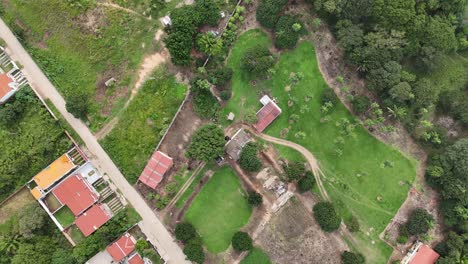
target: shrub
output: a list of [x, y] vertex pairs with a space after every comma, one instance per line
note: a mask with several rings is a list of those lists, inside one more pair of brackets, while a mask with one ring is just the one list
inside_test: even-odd
[[83, 119], [84, 117], [85, 119], [87, 112], [88, 114], [88, 95], [87, 95], [83, 93], [78, 93], [68, 97], [66, 101], [66, 110], [71, 113], [74, 117]]
[[254, 142], [250, 142], [245, 145], [240, 154], [239, 160], [239, 164], [242, 169], [250, 172], [254, 172], [259, 170], [262, 166], [261, 162], [257, 156], [258, 148], [257, 144], [253, 143]]
[[334, 106], [337, 103], [338, 99], [336, 95], [332, 89], [326, 89], [322, 92], [321, 97], [321, 103], [322, 105], [328, 102], [331, 102]]
[[263, 200], [263, 199], [262, 195], [257, 192], [253, 191], [251, 191], [250, 193], [249, 191], [248, 202], [249, 204], [253, 206], [258, 206], [262, 204]]
[[256, 18], [259, 23], [263, 26], [267, 28], [272, 29], [275, 25], [278, 19], [278, 14], [284, 7], [288, 2], [287, 0], [262, 0], [259, 5], [256, 11]]
[[135, 247], [135, 249], [139, 254], [143, 256], [146, 249], [150, 248], [150, 247], [149, 243], [145, 240], [144, 239], [140, 239], [136, 242]]
[[407, 236], [403, 236], [401, 235], [397, 237], [397, 243], [401, 244], [405, 244], [408, 240], [408, 237]]
[[345, 220], [345, 224], [349, 231], [352, 232], [358, 232], [360, 229], [360, 225], [358, 219], [353, 215], [347, 220]]
[[344, 264], [361, 264], [365, 263], [365, 259], [361, 254], [357, 253], [353, 253], [348, 251], [344, 251], [341, 256], [342, 262]]
[[306, 170], [304, 164], [300, 162], [297, 162], [293, 161], [295, 162], [290, 162], [286, 165], [283, 165], [283, 168], [285, 172], [285, 174], [289, 181], [295, 181], [303, 177], [306, 172]]
[[220, 95], [220, 96], [223, 101], [227, 101], [231, 98], [232, 94], [231, 90], [225, 90], [221, 92]]
[[186, 156], [190, 158], [205, 161], [210, 161], [223, 154], [225, 141], [224, 140], [224, 133], [222, 129], [217, 126], [213, 124], [209, 124], [203, 126], [197, 130], [193, 136], [190, 144], [186, 152]]
[[248, 73], [252, 76], [260, 77], [264, 77], [268, 71], [274, 64], [275, 59], [270, 52], [267, 47], [258, 45], [253, 47], [252, 47], [246, 51], [243, 57], [241, 66], [244, 71]]
[[[285, 15], [280, 17], [275, 27], [275, 46], [280, 49], [293, 48], [296, 44], [299, 38], [300, 22], [296, 17], [289, 15]], [[293, 30], [298, 27], [293, 25], [299, 25], [299, 30]]]
[[184, 223], [179, 223], [176, 225], [175, 232], [176, 239], [177, 239], [185, 243], [196, 237], [197, 235], [196, 231], [192, 224], [191, 224], [187, 222], [182, 222]]
[[231, 68], [227, 67], [221, 67], [209, 73], [209, 75], [211, 83], [219, 87], [223, 87], [230, 81], [232, 77], [233, 71]]
[[195, 262], [200, 264], [204, 262], [205, 258], [205, 257], [202, 246], [200, 243], [191, 243], [193, 242], [189, 243], [185, 246], [183, 251], [185, 255], [186, 255], [188, 260]]
[[370, 100], [367, 96], [361, 95], [356, 95], [352, 101], [353, 110], [358, 114], [361, 114], [367, 111], [371, 105]]
[[329, 202], [319, 202], [313, 207], [314, 217], [322, 229], [326, 232], [331, 232], [336, 230], [339, 228], [341, 221], [340, 217], [337, 214], [335, 210], [333, 205]]
[[429, 230], [431, 226], [431, 222], [434, 220], [431, 214], [428, 213], [425, 209], [421, 208], [418, 208], [413, 210], [410, 214], [407, 224], [408, 231], [410, 235], [419, 235], [424, 234]]
[[299, 192], [303, 193], [309, 191], [311, 191], [315, 183], [315, 179], [312, 173], [313, 172], [306, 172], [306, 175], [299, 180], [298, 183], [298, 188]]
[[244, 251], [249, 250], [253, 248], [252, 240], [250, 236], [245, 232], [239, 231], [235, 233], [232, 239], [232, 244], [233, 248], [237, 251]]

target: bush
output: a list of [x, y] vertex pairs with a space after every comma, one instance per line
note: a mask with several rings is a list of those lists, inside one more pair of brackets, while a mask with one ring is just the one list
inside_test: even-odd
[[355, 233], [353, 232], [358, 232], [360, 229], [360, 225], [358, 220], [353, 214], [351, 217], [346, 220], [345, 219], [345, 224], [349, 231]]
[[232, 245], [235, 251], [245, 251], [249, 250], [253, 248], [252, 240], [250, 236], [245, 232], [239, 231], [235, 233], [232, 239]]
[[264, 77], [268, 71], [274, 64], [275, 59], [270, 52], [267, 47], [258, 45], [248, 49], [245, 53], [243, 57], [241, 66], [244, 71], [252, 76], [259, 77]]
[[205, 257], [202, 246], [200, 243], [188, 243], [184, 248], [183, 252], [187, 257], [188, 260], [195, 262], [200, 264], [204, 262], [205, 258]]
[[215, 85], [219, 87], [223, 87], [230, 81], [232, 77], [233, 71], [231, 68], [223, 66], [223, 67], [218, 68], [215, 70], [209, 73], [210, 81]]
[[196, 230], [195, 229], [192, 224], [191, 224], [187, 222], [182, 222], [184, 223], [179, 223], [176, 225], [175, 232], [176, 239], [177, 239], [185, 243], [191, 240], [197, 236]]
[[397, 237], [397, 243], [401, 244], [405, 244], [408, 240], [408, 237], [407, 236], [403, 236], [401, 235]]
[[280, 17], [275, 27], [275, 46], [280, 49], [293, 48], [296, 44], [299, 38], [299, 31], [294, 30], [293, 25], [300, 26], [300, 21], [296, 17], [289, 15], [285, 15]]
[[313, 207], [314, 217], [322, 229], [326, 232], [332, 232], [338, 229], [340, 225], [341, 221], [340, 217], [337, 214], [335, 210], [333, 205], [329, 202], [319, 202]]
[[361, 254], [357, 253], [353, 253], [348, 251], [344, 251], [341, 256], [342, 262], [344, 264], [361, 264], [365, 263], [365, 259]]
[[315, 183], [315, 179], [312, 173], [313, 172], [306, 172], [306, 175], [299, 180], [298, 183], [298, 188], [299, 192], [303, 193], [309, 191], [311, 191]]
[[295, 162], [290, 162], [286, 165], [283, 165], [283, 168], [285, 172], [285, 174], [289, 181], [296, 181], [303, 177], [306, 172], [305, 166], [303, 163], [293, 161]]
[[334, 106], [337, 103], [338, 99], [336, 95], [332, 89], [326, 89], [322, 92], [321, 97], [321, 103], [322, 105], [328, 102], [331, 102]]
[[410, 214], [407, 224], [408, 231], [410, 235], [419, 235], [424, 234], [429, 230], [431, 226], [431, 222], [434, 220], [431, 214], [428, 213], [425, 209], [421, 208], [418, 208], [413, 210]]
[[239, 164], [242, 169], [247, 171], [249, 172], [253, 172], [258, 171], [262, 167], [262, 163], [261, 162], [257, 156], [258, 151], [258, 147], [256, 143], [250, 142], [245, 145], [240, 154], [239, 160]]
[[88, 112], [88, 96], [85, 94], [80, 93], [69, 96], [66, 101], [66, 110], [74, 116], [74, 117], [82, 119], [86, 118], [86, 116]]
[[263, 200], [263, 199], [262, 195], [257, 192], [253, 191], [251, 191], [250, 193], [249, 191], [248, 202], [249, 204], [253, 206], [258, 206], [262, 204]]
[[223, 154], [224, 150], [224, 145], [225, 143], [223, 130], [217, 126], [213, 124], [209, 124], [203, 126], [197, 130], [193, 136], [190, 144], [186, 152], [186, 156], [190, 158], [199, 160], [204, 161], [210, 161]]
[[370, 100], [367, 96], [361, 95], [356, 95], [352, 101], [353, 110], [358, 114], [361, 114], [367, 111], [369, 108], [371, 104]]
[[287, 0], [262, 0], [259, 5], [256, 11], [256, 18], [259, 23], [263, 26], [267, 28], [272, 29], [275, 25], [278, 19], [278, 15], [279, 13], [284, 7], [288, 2]]
[[232, 94], [231, 90], [225, 90], [221, 92], [220, 95], [220, 96], [223, 101], [227, 101], [231, 98]]

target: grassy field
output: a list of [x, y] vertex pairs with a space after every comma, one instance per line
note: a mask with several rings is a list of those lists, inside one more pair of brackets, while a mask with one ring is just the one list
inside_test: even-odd
[[245, 197], [245, 194], [237, 176], [230, 167], [223, 167], [216, 171], [210, 180], [202, 189], [196, 197], [185, 215], [185, 219], [194, 225], [200, 235], [205, 246], [212, 253], [219, 253], [224, 251], [230, 246], [232, 235], [247, 223], [250, 217], [252, 210]]
[[166, 130], [174, 115], [185, 97], [187, 87], [176, 82], [174, 77], [166, 74], [163, 69], [159, 69], [153, 74], [153, 78], [147, 81], [136, 96], [122, 114], [117, 125], [101, 142], [101, 144], [131, 184], [135, 183], [137, 179], [162, 136]]
[[[38, 0], [25, 2], [21, 0], [0, 0], [6, 12], [2, 17], [16, 34], [21, 36], [27, 49], [49, 78], [66, 98], [79, 93], [84, 93], [90, 97], [90, 112], [89, 116], [91, 129], [96, 130], [100, 127], [123, 106], [135, 77], [135, 72], [142, 60], [144, 55], [154, 48], [154, 34], [159, 26], [159, 22], [150, 22], [146, 18], [114, 8], [97, 5], [92, 5], [88, 10], [72, 3], [74, 1]], [[104, 82], [112, 77], [117, 79], [116, 87], [105, 87]]]
[[65, 228], [72, 224], [75, 220], [75, 217], [71, 211], [67, 206], [64, 206], [54, 214], [54, 216], [61, 225]]
[[260, 249], [261, 248], [253, 248], [248, 254], [240, 263], [241, 264], [271, 264], [271, 262], [267, 254]]
[[[346, 218], [353, 214], [357, 216], [361, 224], [361, 230], [369, 231], [369, 236], [359, 235], [363, 244], [363, 252], [373, 254], [368, 258], [374, 263], [384, 263], [392, 250], [377, 238], [405, 199], [409, 188], [415, 177], [417, 162], [401, 154], [398, 150], [379, 141], [370, 135], [361, 126], [357, 126], [353, 132], [354, 136], [343, 136], [341, 127], [336, 124], [344, 118], [353, 122], [354, 118], [340, 102], [334, 106], [328, 122], [321, 122], [320, 97], [323, 91], [328, 88], [318, 68], [313, 45], [307, 42], [301, 43], [295, 50], [283, 53], [275, 68], [276, 72], [270, 80], [261, 81], [253, 88], [248, 79], [241, 72], [239, 60], [246, 48], [260, 43], [267, 46], [271, 43], [267, 36], [259, 30], [253, 30], [241, 35], [233, 50], [234, 57], [230, 57], [228, 61], [235, 73], [232, 84], [234, 97], [227, 105], [227, 111], [233, 111], [238, 116], [242, 116], [242, 109], [248, 109], [252, 104], [256, 110], [260, 108], [259, 98], [262, 91], [276, 97], [283, 112], [265, 132], [278, 138], [282, 133], [287, 139], [305, 146], [318, 158], [325, 175], [325, 187], [342, 214]], [[289, 76], [299, 72], [303, 74], [304, 78], [293, 86]], [[299, 120], [291, 124], [288, 118], [293, 114], [299, 115]], [[341, 136], [345, 140], [339, 147], [334, 141]], [[343, 151], [341, 155], [335, 154], [338, 147]], [[305, 137], [298, 137], [297, 132], [303, 133]], [[284, 128], [288, 128], [289, 132], [285, 133]]]
[[198, 173], [195, 177], [191, 184], [189, 186], [179, 198], [175, 204], [176, 208], [182, 208], [187, 200], [193, 192], [195, 188], [200, 181], [208, 170], [212, 169], [216, 166], [213, 162], [205, 165]]
[[22, 186], [35, 175], [68, 150], [72, 146], [71, 142], [64, 133], [64, 131], [41, 104], [30, 88], [25, 87], [12, 98], [1, 110], [6, 110], [14, 107], [13, 105], [20, 105], [21, 112], [12, 123], [4, 124], [0, 124], [0, 167], [0, 201], [4, 199], [18, 188]]

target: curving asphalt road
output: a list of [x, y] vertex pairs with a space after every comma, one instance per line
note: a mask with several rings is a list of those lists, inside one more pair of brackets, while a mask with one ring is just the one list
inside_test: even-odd
[[42, 97], [50, 100], [75, 131], [78, 133], [85, 143], [88, 149], [93, 155], [89, 157], [95, 166], [97, 166], [101, 173], [108, 175], [128, 201], [142, 217], [142, 222], [141, 226], [142, 230], [148, 238], [158, 249], [163, 258], [169, 263], [176, 263], [178, 264], [189, 263], [181, 249], [152, 210], [146, 203], [137, 191], [127, 181], [107, 154], [100, 145], [97, 140], [85, 124], [80, 120], [72, 116], [65, 108], [65, 102], [63, 98], [26, 51], [7, 26], [0, 18], [0, 37], [5, 41], [7, 52], [14, 61], [19, 61], [24, 68], [22, 70], [29, 81], [31, 87], [37, 91]]

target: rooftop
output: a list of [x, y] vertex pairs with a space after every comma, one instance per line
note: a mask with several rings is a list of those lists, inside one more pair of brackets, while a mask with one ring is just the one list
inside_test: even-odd
[[98, 199], [98, 194], [96, 194], [94, 190], [92, 190], [87, 181], [79, 174], [69, 177], [61, 182], [57, 187], [52, 190], [52, 192], [56, 198], [60, 201], [61, 204], [68, 206], [75, 216], [79, 215], [88, 208], [95, 203]]
[[261, 132], [267, 127], [280, 115], [281, 111], [281, 110], [277, 104], [267, 96], [265, 94], [260, 100], [260, 102], [264, 105], [257, 113], [257, 122], [254, 126], [255, 129], [259, 132]]
[[434, 264], [437, 260], [439, 258], [439, 254], [425, 244], [422, 244], [419, 248], [416, 253], [411, 259], [409, 263], [410, 264]]
[[144, 264], [144, 262], [140, 255], [137, 253], [135, 253], [135, 254], [131, 256], [128, 260], [128, 263], [131, 264]]
[[249, 135], [242, 129], [239, 129], [232, 137], [230, 141], [226, 143], [226, 147], [225, 148], [226, 152], [232, 159], [237, 160], [239, 159], [241, 150], [251, 139]]
[[164, 153], [159, 151], [155, 151], [150, 159], [147, 164], [139, 178], [139, 180], [151, 188], [155, 189], [162, 179], [165, 173], [172, 167], [173, 163], [173, 159]]
[[135, 250], [135, 245], [136, 241], [131, 234], [127, 233], [124, 235], [115, 242], [110, 245], [106, 248], [107, 252], [111, 255], [114, 260], [114, 261], [118, 262], [122, 260]]
[[64, 176], [73, 169], [75, 165], [72, 161], [67, 154], [64, 154], [32, 178], [40, 188], [44, 190], [51, 186], [51, 185]]
[[97, 229], [103, 225], [112, 217], [110, 213], [106, 210], [102, 204], [101, 205], [95, 204], [88, 210], [76, 219], [75, 223], [77, 227], [78, 227], [85, 237], [87, 237], [97, 230]]
[[15, 90], [9, 85], [15, 81], [5, 73], [1, 73], [0, 76], [0, 99], [5, 98], [3, 97], [10, 95], [8, 94]]

